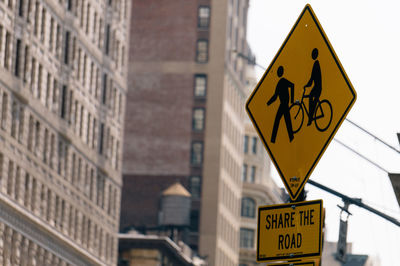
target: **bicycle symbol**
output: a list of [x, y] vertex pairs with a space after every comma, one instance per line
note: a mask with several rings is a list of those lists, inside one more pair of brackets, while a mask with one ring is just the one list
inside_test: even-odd
[[[316, 128], [321, 132], [325, 131], [330, 126], [332, 119], [332, 104], [327, 100], [325, 99], [321, 101], [318, 100], [313, 116], [312, 120], [315, 124]], [[301, 128], [303, 124], [304, 118], [304, 110], [308, 118], [309, 114], [309, 111], [306, 106], [304, 102], [304, 98], [310, 98], [310, 94], [306, 94], [304, 89], [302, 97], [300, 102], [298, 100], [291, 105], [289, 111], [290, 115], [292, 118], [292, 127], [293, 133], [297, 133]]]

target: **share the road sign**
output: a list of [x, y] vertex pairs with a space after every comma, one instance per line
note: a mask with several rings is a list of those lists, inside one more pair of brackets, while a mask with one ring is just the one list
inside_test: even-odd
[[259, 207], [258, 211], [257, 250], [257, 262], [276, 261], [280, 261], [298, 259], [306, 259], [321, 256], [322, 242], [322, 215], [323, 205], [322, 200], [309, 201]]
[[279, 173], [292, 200], [297, 198], [325, 150], [356, 100], [356, 94], [342, 66], [310, 5], [306, 5], [281, 47], [246, 103], [247, 112], [274, 164]]

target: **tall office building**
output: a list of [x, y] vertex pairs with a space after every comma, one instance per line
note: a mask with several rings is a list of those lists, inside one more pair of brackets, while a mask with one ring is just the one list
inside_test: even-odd
[[130, 1], [60, 0], [1, 0], [0, 5], [0, 233], [0, 265], [116, 265], [121, 187], [122, 140], [126, 91], [126, 59], [129, 9]]
[[[239, 266], [255, 266], [260, 264], [256, 262], [257, 228], [257, 208], [260, 206], [282, 203], [281, 195], [281, 190], [272, 179], [271, 172], [271, 161], [257, 134], [255, 129], [247, 115], [244, 119], [245, 128], [243, 150], [244, 156], [242, 170], [242, 188], [241, 211], [240, 209], [241, 218], [239, 242], [240, 251], [239, 256]], [[254, 65], [249, 64], [246, 70], [247, 98], [256, 86], [258, 81], [255, 72]]]
[[245, 60], [237, 56], [234, 50], [247, 54], [246, 29], [248, 0], [188, 0], [165, 1], [150, 0], [144, 1], [132, 0], [127, 107], [124, 136], [124, 153], [123, 168], [124, 182], [121, 212], [121, 229], [132, 227], [144, 229], [162, 230], [159, 226], [160, 194], [167, 187], [179, 180], [192, 194], [190, 232], [185, 241], [202, 256], [206, 256], [210, 265], [237, 265], [239, 261], [239, 243], [243, 153], [245, 86]]
[[242, 172], [242, 179], [243, 183], [242, 188], [241, 211], [240, 240], [239, 244], [240, 248], [240, 266], [244, 265], [249, 266], [255, 266], [259, 264], [256, 261], [257, 229], [257, 207], [281, 203], [281, 190], [275, 183], [272, 178], [270, 172], [271, 162], [254, 128], [249, 119], [247, 119], [244, 138], [244, 158]]

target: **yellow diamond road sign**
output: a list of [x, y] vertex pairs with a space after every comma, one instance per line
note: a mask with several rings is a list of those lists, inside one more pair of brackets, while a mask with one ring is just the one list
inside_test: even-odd
[[291, 198], [296, 199], [325, 150], [356, 100], [356, 94], [327, 37], [317, 19], [310, 5], [306, 5], [289, 34], [248, 100], [246, 105], [246, 109], [273, 162], [279, 173]]
[[322, 244], [322, 238], [323, 204], [322, 200], [310, 201], [277, 205], [263, 206], [258, 208], [257, 255], [257, 262], [277, 261], [281, 261], [297, 259], [304, 259], [317, 258], [321, 256]]

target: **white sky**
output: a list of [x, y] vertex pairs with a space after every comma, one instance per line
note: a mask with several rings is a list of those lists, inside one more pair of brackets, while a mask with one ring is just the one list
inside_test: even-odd
[[[400, 78], [400, 1], [343, 0], [327, 1], [275, 0], [250, 0], [250, 6], [247, 36], [251, 47], [257, 58], [257, 63], [267, 67], [277, 52], [306, 4], [310, 3], [357, 93], [357, 101], [347, 117], [385, 141], [399, 149], [396, 133], [400, 131]], [[352, 197], [362, 198], [365, 203], [400, 220], [400, 210], [388, 177], [386, 173], [362, 159], [333, 140], [313, 173], [311, 179]], [[353, 213], [349, 220], [348, 241], [353, 243], [353, 254], [367, 254], [379, 260], [382, 266], [400, 265], [400, 228], [373, 214], [352, 204], [349, 211]], [[386, 147], [345, 121], [334, 138], [345, 143], [391, 172], [400, 173], [400, 155]], [[342, 205], [342, 200], [307, 184], [308, 200], [322, 198], [327, 212], [327, 240], [338, 241], [339, 209], [336, 205]], [[282, 181], [274, 171], [277, 184], [283, 186]], [[259, 79], [263, 71], [258, 71]]]

